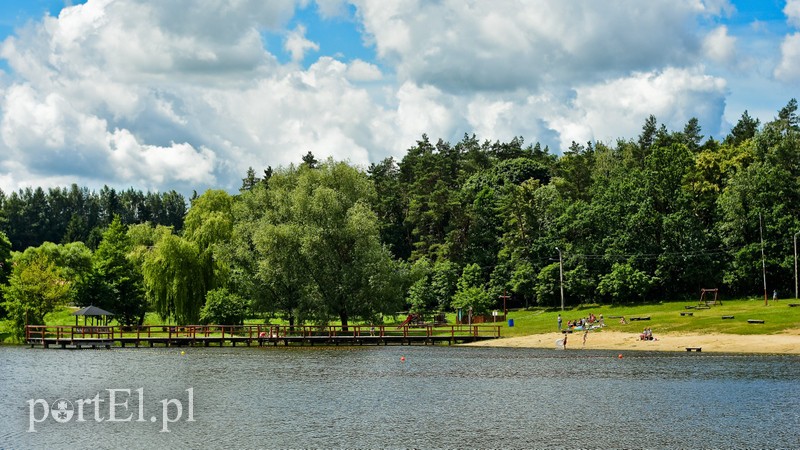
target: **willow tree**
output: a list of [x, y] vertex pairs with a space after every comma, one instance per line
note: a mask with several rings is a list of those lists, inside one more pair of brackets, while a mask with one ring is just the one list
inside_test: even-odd
[[380, 242], [378, 218], [368, 206], [375, 195], [374, 186], [364, 173], [346, 164], [329, 160], [312, 168], [306, 165], [277, 171], [255, 195], [258, 201], [251, 201], [252, 210], [253, 244], [260, 257], [258, 273], [265, 285], [280, 288], [297, 298], [292, 306], [302, 310], [301, 314], [338, 318], [345, 328], [352, 318], [372, 319], [379, 314], [396, 311], [402, 300], [402, 273], [388, 251]]
[[233, 198], [226, 191], [216, 190], [208, 190], [202, 195], [192, 201], [191, 207], [185, 218], [183, 237], [197, 246], [202, 273], [202, 282], [207, 292], [216, 288], [224, 286], [227, 275], [227, 267], [219, 262], [217, 255], [223, 245], [231, 239], [233, 226], [232, 215]]
[[147, 297], [154, 309], [163, 320], [173, 316], [178, 324], [197, 323], [207, 290], [204, 282], [200, 251], [196, 244], [173, 234], [165, 234], [142, 256], [142, 272]]

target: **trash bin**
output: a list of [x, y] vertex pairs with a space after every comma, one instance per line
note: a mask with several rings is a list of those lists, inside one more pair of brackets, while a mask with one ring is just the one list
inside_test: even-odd
[[508, 325], [509, 327], [513, 327], [514, 325], [514, 319], [508, 319]]

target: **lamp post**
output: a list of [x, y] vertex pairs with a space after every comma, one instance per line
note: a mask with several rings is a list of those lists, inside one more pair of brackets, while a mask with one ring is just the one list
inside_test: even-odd
[[560, 286], [561, 309], [563, 312], [564, 308], [564, 301], [563, 278], [563, 262], [561, 250], [558, 247], [554, 248], [558, 251], [559, 257], [559, 264]]
[[795, 299], [798, 299], [798, 271], [797, 248], [797, 237], [800, 232], [796, 232], [793, 237], [794, 249], [794, 267], [795, 289]]
[[768, 305], [767, 283], [766, 279], [765, 258], [764, 246], [763, 231], [763, 225], [762, 216], [759, 212], [759, 223], [760, 227], [759, 228], [760, 232], [762, 264], [763, 285], [764, 291], [764, 298], [765, 306]]

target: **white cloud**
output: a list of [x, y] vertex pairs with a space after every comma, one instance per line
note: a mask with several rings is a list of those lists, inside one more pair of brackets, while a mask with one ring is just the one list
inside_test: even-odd
[[735, 62], [736, 54], [736, 38], [729, 35], [727, 27], [723, 25], [716, 28], [709, 33], [705, 38], [703, 42], [703, 49], [706, 56], [715, 62], [726, 65], [730, 65]]
[[133, 182], [139, 185], [160, 185], [168, 180], [176, 180], [180, 182], [187, 182], [197, 185], [208, 185], [216, 182], [213, 173], [216, 156], [211, 150], [204, 148], [197, 150], [187, 143], [177, 144], [173, 143], [167, 148], [149, 145], [143, 145], [127, 130], [116, 130], [106, 134], [110, 161], [113, 165], [115, 174], [120, 180]]
[[[578, 88], [574, 105], [580, 117], [573, 117], [570, 122], [580, 123], [582, 118], [591, 131], [591, 135], [570, 138], [579, 142], [592, 138], [607, 141], [621, 137], [634, 137], [638, 135], [645, 119], [652, 114], [669, 128], [681, 130], [691, 117], [696, 117], [707, 132], [713, 135], [719, 131], [722, 116], [725, 106], [726, 84], [724, 80], [706, 75], [696, 69], [668, 69], [658, 72], [636, 73], [631, 76], [608, 81], [600, 84]], [[570, 141], [562, 136], [562, 147]]]
[[785, 37], [781, 45], [781, 60], [774, 72], [774, 76], [778, 79], [785, 82], [800, 81], [800, 33], [794, 33]]
[[294, 30], [288, 33], [284, 43], [284, 47], [291, 55], [292, 62], [301, 62], [305, 56], [306, 51], [310, 50], [319, 51], [319, 45], [305, 38], [306, 28], [302, 25], [298, 25]]
[[[438, 1], [356, 2], [357, 17], [380, 62], [358, 59], [345, 63], [327, 54], [305, 58], [321, 47], [308, 39], [303, 25], [286, 29], [297, 6], [308, 8], [309, 1], [221, 0], [200, 5], [194, 0], [92, 0], [30, 25], [2, 44], [1, 54], [13, 70], [0, 89], [0, 188], [78, 182], [95, 188], [104, 184], [165, 189], [237, 188], [247, 167], [259, 168], [297, 163], [307, 151], [364, 165], [390, 155], [401, 156], [424, 133], [434, 139], [458, 140], [466, 133], [476, 133], [480, 139], [508, 140], [517, 135], [553, 148], [594, 139], [607, 140], [637, 135], [647, 114], [679, 129], [694, 115], [709, 132], [718, 129], [726, 94], [723, 80], [706, 75], [699, 61], [734, 61], [736, 40], [724, 26], [709, 33], [700, 30], [697, 17], [730, 13], [727, 0], [669, 0], [602, 2], [562, 1]], [[264, 31], [281, 36], [293, 62], [281, 64], [264, 46]], [[347, 5], [338, 0], [317, 0], [319, 14], [337, 21]]]
[[212, 116], [204, 121], [208, 135], [228, 138], [211, 141], [219, 143], [212, 147], [225, 148], [224, 152], [231, 155], [238, 165], [231, 170], [240, 175], [248, 166], [296, 164], [307, 151], [312, 151], [318, 158], [332, 156], [359, 164], [370, 163], [369, 152], [380, 153], [390, 139], [393, 122], [391, 113], [386, 111], [364, 90], [351, 85], [347, 79], [348, 65], [330, 58], [321, 58], [306, 71], [291, 72], [278, 76], [261, 78], [256, 85], [244, 90], [217, 89], [205, 92], [194, 109], [209, 109]]
[[354, 81], [377, 81], [382, 79], [382, 74], [379, 68], [373, 64], [358, 59], [353, 61], [348, 65], [347, 72], [347, 79]]
[[44, 170], [59, 170], [70, 171], [92, 170], [91, 164], [98, 155], [98, 151], [102, 146], [102, 136], [106, 128], [106, 122], [98, 117], [87, 114], [73, 108], [68, 98], [53, 92], [42, 95], [28, 85], [15, 85], [8, 89], [2, 103], [3, 115], [0, 127], [0, 133], [7, 148], [4, 159], [15, 160], [32, 167], [38, 167]]
[[326, 19], [333, 18], [339, 18], [346, 17], [348, 13], [347, 10], [347, 0], [316, 0], [315, 2], [317, 5], [320, 16]]
[[458, 99], [432, 86], [420, 86], [406, 81], [398, 90], [396, 95], [398, 103], [397, 110], [397, 117], [398, 137], [405, 147], [409, 147], [425, 133], [433, 139], [440, 137], [447, 138], [459, 121], [457, 112], [460, 108], [454, 103]]
[[634, 0], [608, 2], [546, 1], [478, 1], [444, 0], [437, 2], [408, 0], [395, 2], [358, 1], [358, 11], [381, 59], [396, 65], [400, 79], [435, 85], [442, 90], [512, 90], [523, 86], [537, 87], [555, 82], [564, 83], [601, 79], [671, 65], [693, 64], [700, 56], [701, 37], [692, 25], [700, 11], [694, 1], [656, 0], [645, 2]]
[[728, 16], [732, 15], [736, 10], [735, 6], [731, 4], [729, 0], [698, 0], [696, 8], [708, 15], [712, 15], [717, 16], [717, 15]]
[[800, 0], [787, 0], [786, 4], [783, 11], [787, 18], [787, 22], [791, 25], [795, 27], [800, 28]]

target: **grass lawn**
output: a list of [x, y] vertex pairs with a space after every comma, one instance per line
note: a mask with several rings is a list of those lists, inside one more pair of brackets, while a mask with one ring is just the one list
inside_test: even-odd
[[[638, 331], [648, 326], [656, 332], [665, 332], [751, 334], [774, 334], [787, 330], [800, 328], [800, 307], [788, 307], [795, 300], [781, 300], [765, 306], [763, 300], [746, 299], [748, 300], [725, 300], [722, 305], [715, 305], [707, 309], [686, 309], [685, 306], [698, 306], [696, 301], [682, 301], [630, 306], [588, 305], [565, 310], [562, 315], [564, 327], [568, 320], [575, 320], [585, 317], [592, 313], [598, 316], [603, 314], [607, 330], [626, 331]], [[557, 317], [560, 311], [556, 309], [537, 309], [531, 310], [509, 311], [509, 319], [514, 319], [514, 327], [509, 327], [505, 323], [501, 333], [503, 337], [518, 336], [551, 332], [557, 331]], [[747, 319], [764, 320], [764, 324], [749, 324]], [[650, 317], [649, 321], [630, 321], [634, 317]], [[617, 316], [624, 316], [628, 321], [627, 325], [621, 324]], [[722, 319], [722, 316], [734, 316], [734, 319]], [[681, 316], [681, 312], [693, 314]]]

